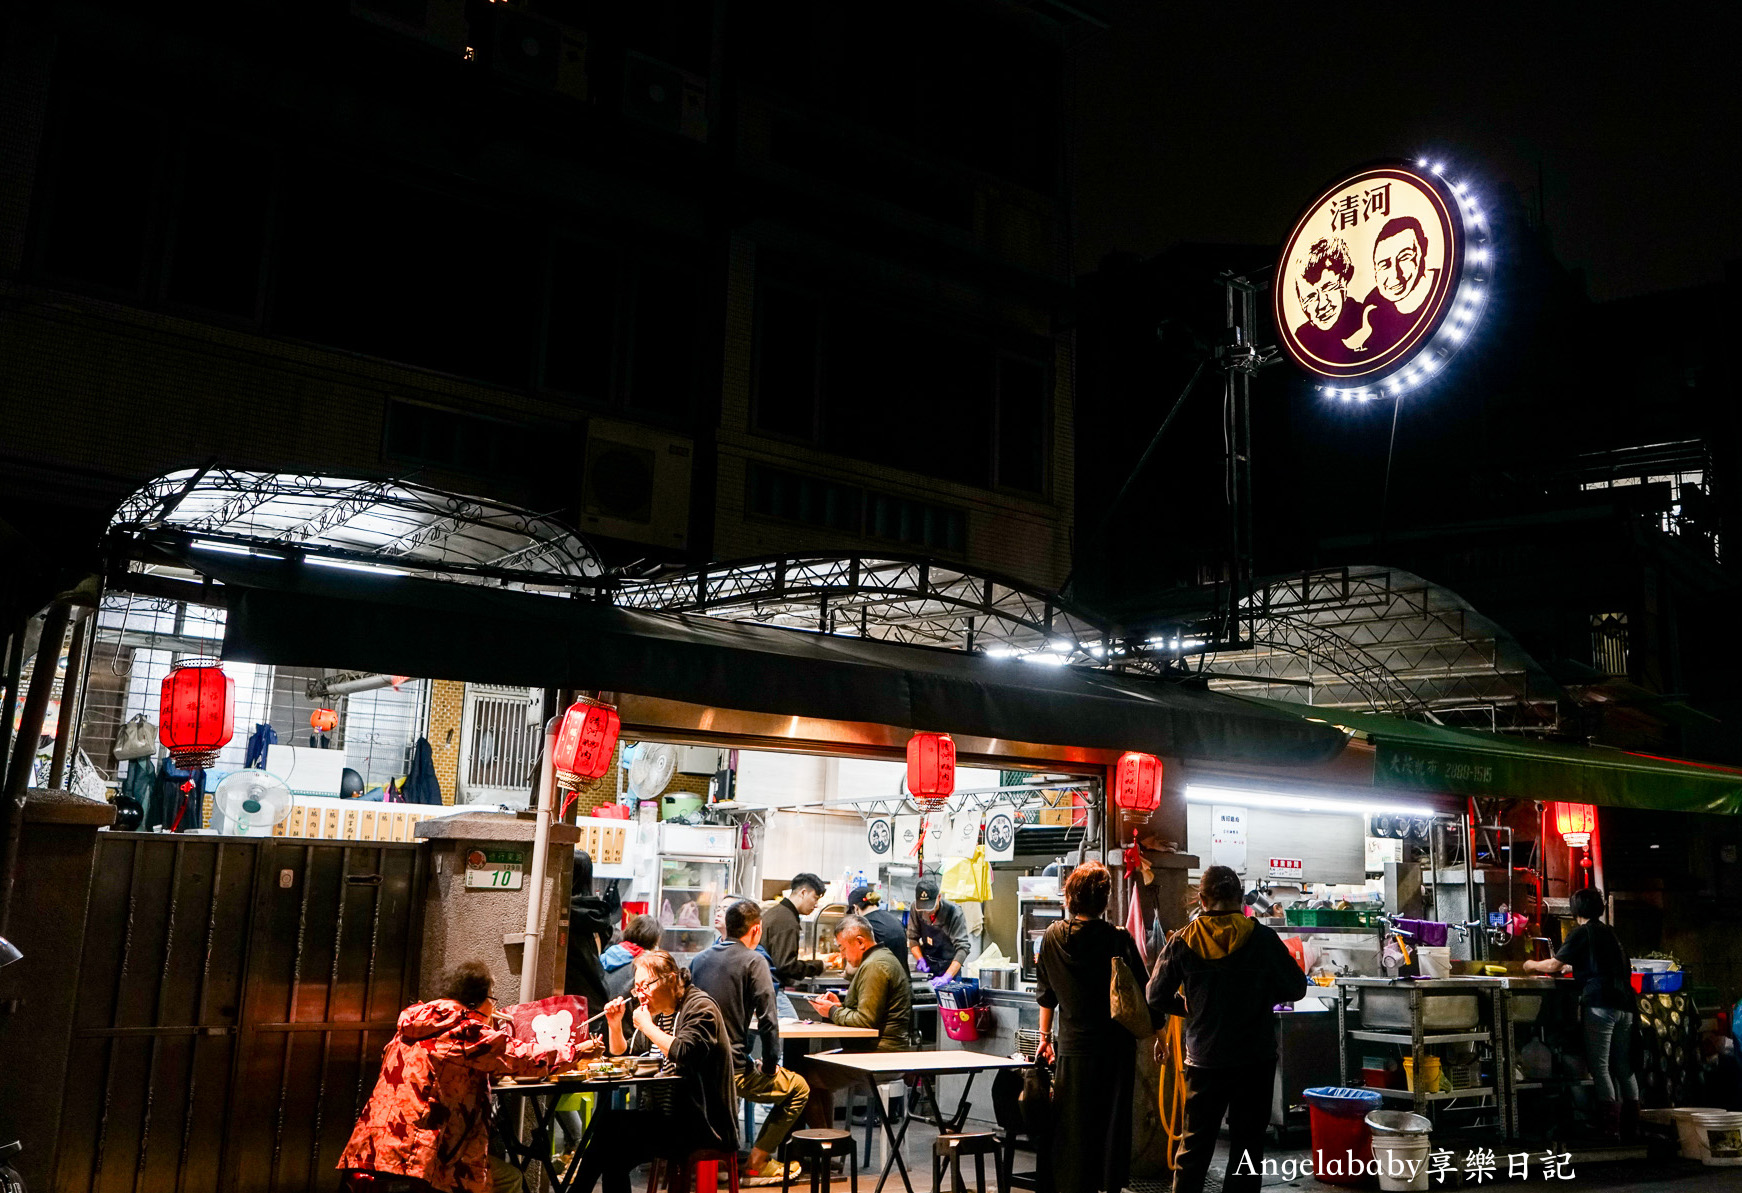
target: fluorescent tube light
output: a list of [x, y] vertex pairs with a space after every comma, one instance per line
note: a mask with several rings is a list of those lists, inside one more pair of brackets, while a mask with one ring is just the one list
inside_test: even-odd
[[1385, 814], [1430, 817], [1438, 815], [1438, 810], [1429, 805], [1400, 802], [1368, 802], [1193, 784], [1186, 786], [1185, 798], [1188, 803], [1225, 804], [1292, 812], [1335, 813], [1365, 816]]

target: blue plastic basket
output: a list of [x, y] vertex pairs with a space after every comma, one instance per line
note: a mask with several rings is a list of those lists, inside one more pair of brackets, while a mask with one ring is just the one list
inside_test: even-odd
[[976, 979], [964, 979], [947, 983], [937, 989], [937, 996], [940, 1007], [946, 1010], [971, 1010], [979, 1005], [979, 987]]

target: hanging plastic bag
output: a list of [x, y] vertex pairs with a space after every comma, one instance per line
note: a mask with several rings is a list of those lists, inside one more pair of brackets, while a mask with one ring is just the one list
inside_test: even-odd
[[1138, 1039], [1148, 1038], [1154, 1031], [1144, 992], [1130, 966], [1123, 958], [1113, 957], [1110, 966], [1109, 1010], [1111, 1018]]
[[113, 752], [116, 760], [127, 761], [149, 757], [154, 754], [158, 743], [158, 728], [148, 720], [144, 714], [137, 714], [124, 724], [118, 732]]
[[984, 846], [977, 846], [972, 857], [946, 860], [941, 871], [940, 894], [942, 898], [958, 903], [988, 901], [991, 897], [991, 867], [986, 858]]

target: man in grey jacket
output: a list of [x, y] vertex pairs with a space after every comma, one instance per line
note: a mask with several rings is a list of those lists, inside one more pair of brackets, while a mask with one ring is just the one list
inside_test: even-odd
[[906, 924], [907, 942], [919, 972], [932, 974], [934, 988], [954, 979], [968, 958], [971, 946], [971, 935], [961, 908], [955, 904], [941, 899], [939, 880], [934, 876], [925, 876], [918, 880], [914, 905]]
[[[755, 902], [741, 899], [727, 907], [724, 916], [724, 937], [695, 957], [690, 966], [692, 981], [718, 1004], [729, 1036], [735, 1067], [736, 1093], [747, 1101], [770, 1105], [771, 1110], [750, 1152], [744, 1185], [779, 1184], [785, 1175], [774, 1156], [789, 1131], [801, 1120], [809, 1098], [809, 1089], [803, 1077], [780, 1066], [779, 1009], [769, 962], [756, 949], [763, 936], [763, 912]], [[747, 1044], [753, 1020], [762, 1041], [761, 1065], [753, 1067]]]

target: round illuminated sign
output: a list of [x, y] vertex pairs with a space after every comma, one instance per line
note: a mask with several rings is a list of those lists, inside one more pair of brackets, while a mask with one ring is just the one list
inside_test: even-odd
[[1439, 164], [1398, 162], [1367, 167], [1327, 187], [1301, 214], [1284, 246], [1272, 286], [1278, 337], [1286, 352], [1302, 368], [1324, 381], [1320, 388], [1342, 399], [1396, 396], [1436, 373], [1470, 333], [1485, 302], [1489, 255], [1487, 226], [1468, 186], [1447, 181]]

